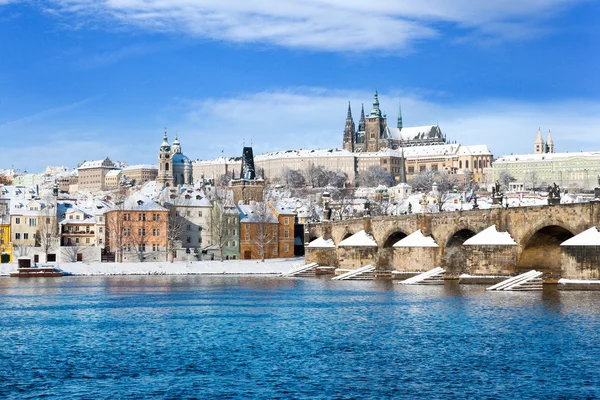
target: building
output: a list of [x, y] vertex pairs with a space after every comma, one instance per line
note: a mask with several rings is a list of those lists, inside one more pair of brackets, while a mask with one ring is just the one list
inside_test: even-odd
[[94, 208], [84, 208], [75, 201], [58, 201], [57, 207], [58, 211], [58, 225], [60, 233], [60, 261], [65, 262], [99, 262], [101, 259], [101, 251], [104, 246], [104, 225], [103, 221], [99, 222]]
[[241, 166], [241, 157], [228, 158], [224, 157], [220, 157], [214, 160], [197, 160], [193, 162], [193, 182], [199, 182], [205, 180], [212, 180], [220, 184], [219, 179], [223, 176], [238, 176]]
[[115, 254], [117, 260], [138, 262], [149, 261], [167, 261], [168, 231], [168, 210], [155, 201], [146, 196], [140, 192], [136, 192], [120, 203], [116, 204], [114, 208], [106, 213], [105, 225], [106, 229], [106, 246], [109, 252]]
[[121, 169], [115, 169], [108, 171], [106, 175], [105, 176], [105, 182], [104, 187], [107, 189], [115, 189], [119, 187], [120, 186], [121, 178], [123, 174], [123, 170]]
[[11, 225], [10, 218], [10, 200], [5, 198], [0, 198], [0, 263], [12, 263], [12, 250], [11, 233], [10, 229]]
[[401, 108], [399, 108], [397, 126], [393, 127], [388, 126], [386, 115], [381, 112], [377, 91], [375, 91], [372, 108], [369, 114], [365, 118], [364, 105], [361, 109], [361, 115], [358, 126], [358, 130], [355, 129], [355, 124], [352, 117], [351, 106], [349, 102], [348, 106], [348, 110], [342, 143], [343, 149], [352, 152], [378, 152], [385, 149], [398, 149], [403, 147], [446, 144], [446, 138], [442, 133], [438, 125], [434, 125], [411, 127], [404, 127], [402, 117]]
[[237, 207], [230, 203], [220, 204], [216, 201], [213, 206], [218, 208], [213, 219], [211, 231], [215, 233], [213, 241], [214, 245], [218, 245], [219, 240], [221, 243], [221, 258], [224, 260], [235, 260], [240, 258], [240, 213]]
[[79, 170], [75, 169], [71, 171], [66, 173], [65, 173], [58, 177], [59, 191], [69, 193], [74, 189], [78, 189], [77, 185], [78, 183], [78, 171]]
[[78, 189], [82, 191], [87, 190], [91, 192], [102, 191], [106, 189], [105, 179], [109, 171], [116, 169], [114, 164], [108, 157], [104, 160], [88, 161], [84, 162], [77, 168], [78, 172]]
[[546, 143], [543, 140], [539, 129], [534, 145], [534, 154], [514, 154], [502, 156], [495, 160], [486, 171], [489, 183], [500, 180], [502, 175], [508, 175], [514, 179], [509, 186], [514, 190], [545, 189], [555, 183], [562, 188], [573, 190], [590, 190], [599, 185], [598, 178], [600, 174], [600, 152], [576, 152], [572, 153], [564, 152], [554, 153], [554, 146], [550, 132]]
[[138, 164], [123, 168], [123, 174], [127, 182], [131, 182], [135, 185], [141, 185], [147, 182], [153, 181], [157, 179], [158, 169], [156, 165], [148, 164]]
[[182, 152], [180, 143], [178, 139], [178, 135], [176, 135], [172, 148], [169, 144], [166, 129], [165, 130], [163, 141], [159, 149], [158, 168], [156, 180], [157, 182], [157, 189], [161, 189], [164, 187], [169, 187], [181, 185], [187, 185], [192, 184], [192, 162]]
[[252, 259], [294, 257], [294, 214], [289, 212], [285, 209], [280, 209], [267, 202], [254, 203], [254, 202], [250, 204], [240, 204], [237, 206], [240, 213], [240, 254], [243, 259]]
[[263, 194], [265, 185], [264, 180], [256, 175], [256, 171], [254, 161], [253, 151], [251, 147], [245, 147], [244, 146], [239, 179], [232, 179], [229, 186], [233, 193], [233, 200], [234, 204], [248, 204], [251, 202], [263, 202]]
[[[168, 209], [171, 214], [170, 220], [172, 225], [170, 229], [175, 229], [178, 233], [181, 244], [181, 249], [189, 254], [193, 254], [200, 255], [202, 249], [212, 244], [211, 229], [211, 223], [212, 203], [199, 188], [164, 188], [159, 198], [162, 205]], [[179, 253], [176, 257], [180, 258]]]
[[59, 245], [59, 235], [57, 223], [57, 209], [55, 199], [41, 199], [38, 197], [33, 197], [29, 193], [22, 197], [15, 197], [11, 198], [10, 207], [10, 215], [11, 225], [10, 230], [14, 256], [19, 257], [31, 257], [35, 263], [42, 262], [56, 262]]

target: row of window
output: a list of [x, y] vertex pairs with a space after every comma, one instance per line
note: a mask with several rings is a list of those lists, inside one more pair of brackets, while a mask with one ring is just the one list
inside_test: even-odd
[[[145, 213], [138, 213], [137, 216], [137, 220], [140, 221], [146, 221], [147, 219], [147, 214]], [[133, 216], [129, 213], [124, 213], [123, 216], [123, 220], [127, 221], [131, 221]], [[153, 213], [151, 217], [153, 222], [154, 221], [160, 221], [160, 214]]]
[[[289, 246], [290, 245], [286, 244], [284, 246], [284, 252], [288, 252], [289, 250]], [[272, 253], [273, 255], [277, 255], [278, 253], [278, 252], [277, 248], [273, 248]], [[258, 250], [258, 254], [261, 255], [262, 255], [262, 249], [259, 248]]]

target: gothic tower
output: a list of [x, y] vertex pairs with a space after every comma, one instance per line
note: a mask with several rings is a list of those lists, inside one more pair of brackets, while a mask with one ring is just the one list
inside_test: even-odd
[[534, 143], [534, 154], [543, 154], [545, 151], [545, 147], [540, 128], [538, 131], [537, 137]]
[[549, 130], [547, 138], [546, 147], [546, 152], [549, 153], [554, 153], [554, 146], [550, 130]]
[[355, 125], [352, 116], [350, 102], [349, 102], [346, 122], [344, 131], [343, 144], [343, 149], [354, 153], [355, 147], [355, 134], [356, 136]]
[[366, 119], [365, 134], [366, 152], [378, 152], [381, 148], [381, 139], [386, 127], [386, 119], [379, 108], [378, 94], [375, 90], [372, 110]]
[[403, 124], [401, 108], [401, 104], [399, 102], [399, 108], [397, 124], [397, 128], [400, 130], [402, 130]]
[[157, 185], [157, 189], [159, 190], [164, 187], [174, 186], [173, 169], [173, 163], [171, 155], [171, 148], [168, 142], [166, 127], [162, 143], [159, 150], [158, 165]]

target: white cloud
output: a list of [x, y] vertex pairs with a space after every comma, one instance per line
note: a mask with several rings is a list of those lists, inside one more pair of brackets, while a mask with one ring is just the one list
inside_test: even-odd
[[539, 32], [539, 22], [552, 17], [564, 9], [584, 0], [494, 0], [484, 1], [462, 0], [434, 0], [424, 1], [402, 0], [371, 2], [360, 0], [263, 0], [257, 1], [229, 0], [52, 0], [45, 10], [55, 15], [81, 17], [73, 24], [79, 28], [83, 20], [103, 26], [116, 23], [154, 31], [171, 32], [183, 32], [197, 37], [241, 43], [264, 43], [287, 47], [333, 51], [392, 50], [404, 49], [416, 40], [427, 39], [441, 35], [440, 26], [446, 24], [459, 28], [461, 37], [470, 34], [512, 38], [523, 38]]

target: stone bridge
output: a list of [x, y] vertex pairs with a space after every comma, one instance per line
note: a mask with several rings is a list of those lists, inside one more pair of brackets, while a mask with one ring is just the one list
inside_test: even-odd
[[[509, 275], [535, 269], [543, 271], [547, 278], [569, 277], [575, 279], [598, 279], [598, 253], [600, 249], [594, 246], [584, 253], [574, 248], [568, 255], [562, 242], [600, 223], [600, 202], [591, 202], [548, 206], [539, 206], [415, 214], [334, 221], [306, 225], [305, 244], [319, 237], [333, 240], [334, 248], [306, 248], [306, 261], [336, 266], [340, 271], [359, 267], [370, 263], [376, 265], [379, 276], [386, 276], [394, 272], [423, 271], [438, 266], [446, 268], [448, 277], [456, 277], [462, 273], [483, 275], [500, 274]], [[463, 246], [464, 241], [492, 225], [500, 232], [509, 232], [517, 246]], [[433, 237], [439, 247], [426, 249], [391, 247], [398, 241], [419, 229], [424, 235]], [[338, 243], [362, 230], [371, 234], [378, 247], [366, 248], [359, 247], [341, 248]]]

